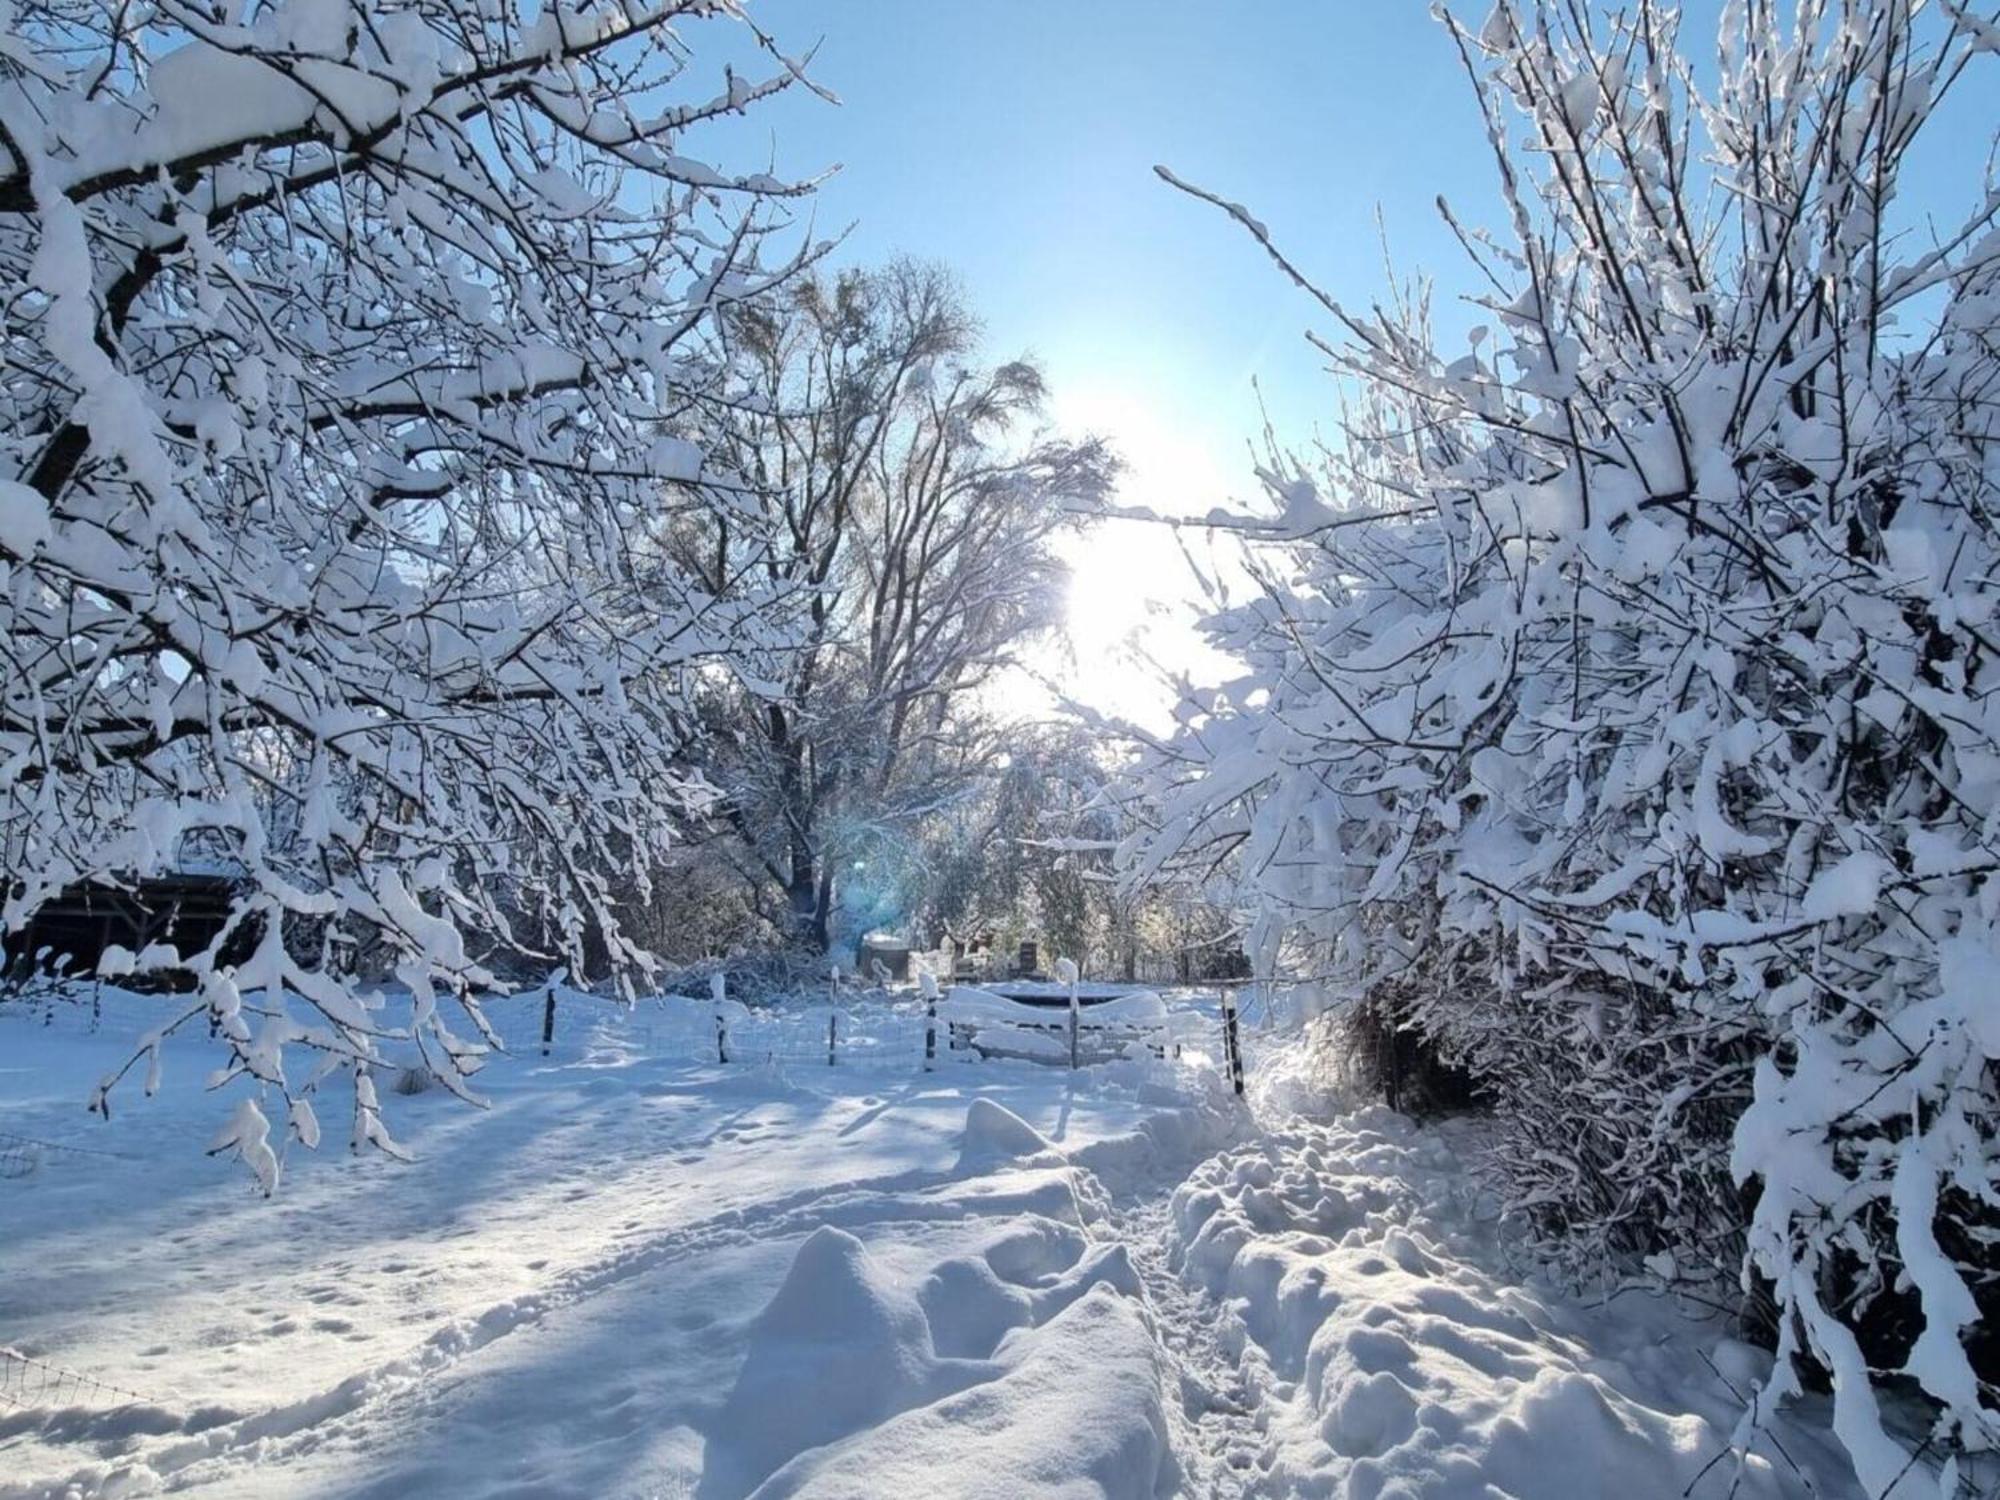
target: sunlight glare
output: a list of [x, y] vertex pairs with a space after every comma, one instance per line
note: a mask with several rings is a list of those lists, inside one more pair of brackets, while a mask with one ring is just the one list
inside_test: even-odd
[[[1177, 532], [1162, 524], [1122, 519], [1103, 522], [1070, 542], [1063, 551], [1073, 571], [1066, 598], [1069, 647], [1055, 642], [1038, 650], [1029, 666], [1065, 697], [1158, 730], [1170, 722], [1173, 696], [1160, 671], [1187, 672], [1198, 680], [1227, 675], [1229, 660], [1206, 643], [1192, 626], [1204, 593], [1182, 550], [1183, 541], [1203, 567], [1228, 579], [1237, 572], [1228, 543], [1212, 549], [1207, 532]], [[1055, 420], [1065, 432], [1095, 432], [1109, 439], [1126, 462], [1115, 504], [1146, 507], [1163, 516], [1201, 515], [1253, 489], [1248, 458], [1231, 454], [1232, 439], [1194, 424], [1172, 426], [1159, 407], [1140, 400], [1125, 388], [1079, 385], [1057, 397]], [[1026, 682], [1022, 689], [1048, 700], [1039, 684]]]

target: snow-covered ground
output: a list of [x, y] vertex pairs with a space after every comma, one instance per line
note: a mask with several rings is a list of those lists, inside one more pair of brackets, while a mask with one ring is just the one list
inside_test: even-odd
[[[16, 1148], [18, 1176], [0, 1177], [0, 1345], [117, 1388], [37, 1391], [47, 1372], [18, 1363], [0, 1410], [0, 1497], [190, 1491], [212, 1495], [579, 1497], [1174, 1495], [1672, 1496], [1732, 1493], [1729, 1435], [1762, 1356], [1663, 1302], [1632, 1295], [1595, 1309], [1538, 1285], [1480, 1219], [1464, 1166], [1477, 1127], [1419, 1128], [1380, 1109], [1307, 1119], [1267, 1088], [1255, 1113], [1233, 1100], [1209, 1058], [1069, 1068], [947, 1055], [936, 1070], [694, 1062], [660, 1047], [665, 1010], [567, 1015], [554, 1057], [524, 1045], [481, 1075], [491, 1110], [475, 1113], [437, 1091], [387, 1102], [415, 1162], [290, 1150], [279, 1195], [266, 1201], [241, 1166], [199, 1154], [223, 1111], [199, 1086], [208, 1060], [198, 1039], [168, 1044], [162, 1092], [97, 1124], [79, 1104], [138, 1027], [123, 996], [95, 1034], [82, 1013], [0, 1015], [0, 1132], [108, 1155]], [[1746, 1456], [1740, 1495], [1848, 1494], [1837, 1453], [1813, 1425], [1787, 1421]], [[526, 999], [498, 1009], [505, 1034], [524, 1043], [537, 1017]]]

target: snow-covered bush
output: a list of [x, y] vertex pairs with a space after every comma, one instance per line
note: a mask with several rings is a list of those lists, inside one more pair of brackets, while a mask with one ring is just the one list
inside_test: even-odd
[[718, 993], [714, 987], [720, 981], [722, 995], [754, 1005], [777, 1004], [803, 996], [824, 998], [831, 982], [826, 957], [792, 945], [743, 951], [726, 957], [697, 961], [661, 975], [661, 993], [698, 1000]]
[[[177, 0], [127, 7], [76, 0], [18, 0], [0, 32], [0, 862], [7, 925], [80, 882], [144, 879], [199, 846], [242, 881], [230, 929], [203, 950], [111, 954], [107, 969], [186, 969], [229, 1050], [228, 1068], [283, 1094], [297, 1134], [318, 1135], [293, 1049], [357, 1070], [357, 1137], [384, 1143], [364, 1071], [384, 1034], [405, 1033], [445, 1084], [461, 1090], [479, 1046], [449, 1029], [439, 998], [457, 997], [478, 1033], [476, 933], [502, 944], [525, 932], [573, 952], [591, 928], [620, 964], [641, 959], [612, 920], [606, 871], [644, 872], [703, 788], [682, 770], [691, 683], [760, 626], [755, 591], [718, 601], [669, 561], [661, 539], [676, 516], [719, 492], [696, 488], [717, 363], [703, 345], [717, 309], [754, 297], [788, 270], [759, 264], [787, 184], [720, 173], [682, 153], [690, 131], [800, 81], [773, 46], [767, 81], [723, 74], [703, 89], [677, 23], [735, 9], [705, 0], [538, 5], [531, 0], [298, 0], [226, 10]], [[320, 956], [358, 928], [386, 942], [415, 1004], [407, 1019], [381, 1012]], [[238, 935], [255, 938], [248, 963], [218, 960]]]
[[1250, 667], [1154, 757], [1135, 871], [1222, 861], [1234, 872], [1265, 963], [1285, 947], [1477, 1076], [1509, 1132], [1499, 1165], [1514, 1201], [1594, 1256], [1644, 1252], [1664, 1275], [1728, 1277], [1771, 1302], [1780, 1396], [1808, 1357], [1832, 1373], [1839, 1430], [1871, 1494], [1891, 1488], [1909, 1458], [1879, 1422], [1879, 1387], [1914, 1381], [1935, 1404], [1932, 1456], [1994, 1445], [1993, 1351], [1967, 1357], [2000, 1309], [1999, 1087], [2000, 723], [1994, 712], [2000, 460], [2000, 195], [1985, 186], [1963, 224], [1897, 228], [1897, 178], [1911, 144], [1950, 90], [1995, 92], [1992, 22], [1897, 0], [1726, 4], [1713, 87], [1701, 87], [1678, 46], [1674, 12], [1645, 0], [1620, 13], [1503, 1], [1477, 33], [1447, 21], [1485, 112], [1510, 223], [1503, 234], [1459, 233], [1482, 281], [1485, 319], [1461, 354], [1438, 350], [1422, 291], [1367, 317], [1320, 298], [1344, 334], [1329, 350], [1352, 379], [1344, 442], [1311, 471], [1273, 460], [1277, 518], [1233, 523], [1256, 536], [1261, 593], [1209, 625]]

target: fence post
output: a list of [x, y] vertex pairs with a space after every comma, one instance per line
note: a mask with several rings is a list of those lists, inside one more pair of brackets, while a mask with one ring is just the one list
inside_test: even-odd
[[726, 1022], [723, 1006], [727, 998], [727, 979], [723, 972], [717, 971], [710, 975], [710, 988], [716, 1032], [716, 1045], [719, 1064], [726, 1065], [728, 1061], [726, 1038]]
[[924, 1064], [924, 1072], [934, 1070], [936, 1052], [936, 1008], [938, 993], [936, 978], [925, 969], [918, 977], [919, 989], [926, 1003], [926, 1022]]
[[836, 1053], [837, 1021], [837, 1011], [830, 1010], [828, 1024], [827, 1053], [827, 1063], [830, 1068], [835, 1065]]
[[1073, 960], [1064, 957], [1056, 962], [1057, 976], [1068, 986], [1069, 1036], [1070, 1065], [1073, 1070], [1080, 1066], [1080, 1005], [1078, 993], [1079, 970]]
[[1225, 989], [1222, 994], [1225, 1056], [1234, 1093], [1240, 1096], [1244, 1093], [1244, 1075], [1236, 1005], [1233, 991]]
[[1394, 1032], [1385, 1023], [1378, 1028], [1376, 1040], [1377, 1061], [1385, 1103], [1392, 1110], [1401, 1111], [1399, 1059]]
[[550, 974], [545, 984], [545, 1001], [541, 1041], [542, 1056], [550, 1055], [555, 1022], [556, 1006], [556, 989], [561, 980], [566, 977], [566, 968], [559, 968]]

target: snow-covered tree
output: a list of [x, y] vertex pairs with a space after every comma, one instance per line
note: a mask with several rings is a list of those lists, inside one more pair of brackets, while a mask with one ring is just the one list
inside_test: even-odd
[[877, 271], [814, 277], [728, 320], [730, 366], [755, 397], [732, 408], [714, 471], [750, 500], [689, 518], [677, 554], [715, 595], [733, 599], [741, 587], [784, 590], [794, 602], [792, 635], [764, 658], [755, 691], [718, 693], [712, 778], [728, 792], [725, 810], [740, 836], [747, 878], [784, 893], [788, 937], [824, 951], [834, 939], [842, 875], [874, 857], [896, 858], [917, 824], [989, 771], [1001, 747], [978, 690], [1060, 621], [1065, 574], [1052, 543], [1102, 505], [1117, 465], [1100, 441], [1068, 439], [1043, 431], [1044, 379], [1032, 363], [978, 364], [978, 329], [949, 273], [935, 266], [901, 260]]
[[[502, 0], [309, 0], [241, 6], [18, 0], [0, 34], [0, 862], [10, 928], [63, 888], [144, 878], [201, 840], [241, 874], [231, 931], [203, 950], [112, 954], [107, 969], [183, 970], [199, 997], [171, 1026], [207, 1014], [229, 1052], [222, 1078], [249, 1077], [229, 1142], [273, 1172], [259, 1100], [281, 1096], [297, 1138], [313, 1145], [312, 1083], [331, 1069], [354, 1070], [356, 1140], [386, 1144], [366, 1068], [392, 1037], [462, 1092], [482, 1031], [476, 939], [508, 943], [511, 914], [572, 949], [591, 927], [622, 964], [642, 959], [611, 922], [605, 871], [644, 871], [703, 788], [684, 769], [689, 680], [764, 633], [759, 588], [711, 591], [674, 564], [662, 538], [689, 508], [714, 504], [699, 445], [724, 373], [704, 346], [715, 318], [788, 274], [759, 253], [796, 188], [762, 175], [732, 177], [683, 153], [698, 128], [803, 80], [766, 38], [767, 78], [702, 77], [677, 26], [736, 8], [709, 0], [543, 5]], [[413, 1010], [389, 1012], [323, 960], [341, 929], [365, 929], [389, 948]], [[218, 963], [225, 944], [249, 939], [254, 957]]]
[[[1049, 952], [1073, 956], [1090, 972], [1101, 972], [1108, 916], [1125, 905], [1106, 867], [1116, 823], [1102, 793], [1116, 769], [1116, 757], [1081, 723], [1019, 725], [1007, 734], [1004, 761], [979, 787], [924, 824], [905, 882], [921, 895], [924, 934], [934, 947], [989, 935], [1003, 952], [1032, 939]], [[1100, 846], [1082, 852], [1070, 846], [1087, 840]]]
[[[1482, 322], [1459, 353], [1438, 348], [1422, 288], [1367, 316], [1319, 298], [1341, 332], [1326, 347], [1350, 378], [1344, 440], [1308, 467], [1272, 462], [1276, 517], [1235, 523], [1259, 537], [1261, 595], [1209, 622], [1248, 670], [1151, 757], [1152, 828], [1134, 844], [1137, 873], [1199, 861], [1231, 869], [1267, 965], [1280, 950], [1473, 1071], [1506, 1128], [1499, 1164], [1515, 1203], [1593, 1254], [1644, 1254], [1666, 1276], [1731, 1278], [1767, 1303], [1780, 1353], [1768, 1398], [1795, 1391], [1802, 1359], [1832, 1373], [1837, 1427], [1870, 1494], [1935, 1482], [1883, 1428], [1876, 1392], [1892, 1379], [1921, 1389], [1934, 1405], [1929, 1457], [1992, 1447], [1999, 1434], [1990, 1328], [2000, 1312], [2000, 773], [1995, 606], [2000, 600], [2000, 192], [1968, 170], [1974, 205], [1962, 223], [1920, 225], [1898, 216], [1897, 180], [1913, 142], [1953, 90], [1995, 101], [1995, 22], [1949, 0], [1729, 0], [1709, 88], [1679, 49], [1674, 11], [1646, 0], [1621, 11], [1502, 0], [1479, 31], [1446, 20], [1485, 113], [1509, 223], [1494, 235], [1455, 226], [1481, 281]], [[1302, 282], [1248, 212], [1217, 199]]]

